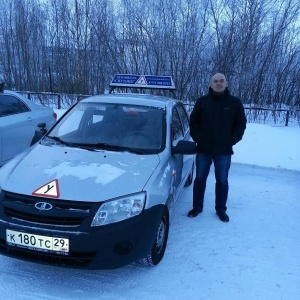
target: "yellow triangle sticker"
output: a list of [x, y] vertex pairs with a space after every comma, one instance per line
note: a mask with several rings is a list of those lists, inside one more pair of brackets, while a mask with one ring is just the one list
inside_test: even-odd
[[54, 180], [49, 182], [40, 187], [33, 192], [32, 195], [37, 196], [41, 196], [55, 198], [59, 198], [60, 196], [59, 188], [57, 179]]

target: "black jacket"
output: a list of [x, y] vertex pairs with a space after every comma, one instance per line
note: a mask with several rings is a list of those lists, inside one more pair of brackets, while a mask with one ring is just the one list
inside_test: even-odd
[[197, 145], [197, 151], [207, 154], [215, 155], [228, 154], [233, 154], [232, 146], [241, 140], [245, 131], [247, 122], [243, 105], [239, 99], [229, 94], [227, 87], [223, 94], [215, 94], [211, 88], [209, 90], [209, 94], [198, 99], [190, 115], [190, 132], [191, 136]]

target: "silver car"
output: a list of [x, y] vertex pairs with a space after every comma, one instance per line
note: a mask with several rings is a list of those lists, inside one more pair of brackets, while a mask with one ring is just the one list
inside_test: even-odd
[[157, 265], [163, 258], [167, 244], [171, 211], [175, 203], [180, 197], [185, 187], [191, 185], [193, 177], [195, 145], [190, 140], [188, 115], [182, 102], [171, 98], [159, 96], [123, 93], [88, 97], [72, 107], [38, 143], [5, 165], [0, 171], [0, 190], [1, 194], [0, 219], [0, 253], [17, 258], [66, 266], [93, 268], [117, 268], [137, 261], [150, 266]]
[[30, 147], [33, 138], [37, 127], [38, 123], [45, 123], [46, 129], [50, 129], [56, 120], [56, 115], [52, 108], [38, 105], [18, 93], [6, 90], [0, 90], [0, 166], [26, 149]]

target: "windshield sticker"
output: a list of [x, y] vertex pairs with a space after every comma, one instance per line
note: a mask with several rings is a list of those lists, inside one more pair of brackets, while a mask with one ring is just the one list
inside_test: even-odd
[[57, 179], [54, 180], [49, 182], [40, 187], [33, 192], [32, 195], [37, 196], [42, 196], [54, 198], [59, 198], [60, 196], [59, 188]]

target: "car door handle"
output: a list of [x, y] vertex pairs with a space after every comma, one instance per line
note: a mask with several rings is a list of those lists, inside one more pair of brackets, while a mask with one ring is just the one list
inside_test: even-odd
[[32, 117], [28, 117], [27, 120], [28, 122], [32, 122], [33, 120], [33, 118]]

